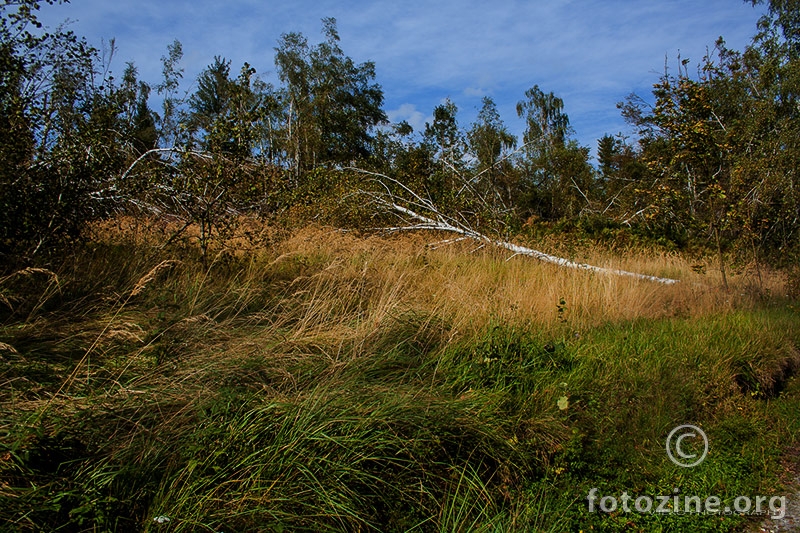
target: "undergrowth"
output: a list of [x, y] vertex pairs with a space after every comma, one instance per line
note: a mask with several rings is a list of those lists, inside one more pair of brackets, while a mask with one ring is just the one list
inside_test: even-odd
[[[62, 265], [16, 272], [0, 279], [0, 405], [0, 521], [13, 531], [732, 531], [746, 523], [743, 516], [588, 512], [587, 496], [593, 487], [603, 494], [691, 494], [727, 497], [779, 493], [781, 453], [797, 441], [800, 392], [795, 375], [800, 366], [800, 329], [794, 304], [782, 297], [779, 276], [755, 293], [744, 275], [730, 292], [719, 291], [713, 274], [699, 274], [677, 256], [648, 255], [590, 258], [626, 269], [680, 277], [684, 283], [668, 287], [556, 268], [469, 247], [428, 248], [420, 238], [369, 238], [322, 229], [291, 233], [247, 252], [223, 250], [206, 266], [191, 247], [153, 248], [121, 238], [97, 242]], [[701, 426], [710, 438], [709, 458], [693, 470], [671, 464], [663, 446], [670, 429], [685, 422]]]

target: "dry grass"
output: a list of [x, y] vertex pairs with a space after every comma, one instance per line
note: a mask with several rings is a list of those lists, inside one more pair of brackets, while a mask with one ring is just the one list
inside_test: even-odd
[[[468, 339], [494, 325], [521, 326], [552, 336], [588, 330], [598, 325], [667, 317], [699, 317], [752, 306], [759, 299], [747, 274], [731, 277], [729, 291], [724, 291], [716, 273], [698, 274], [691, 263], [675, 254], [633, 253], [622, 255], [590, 250], [573, 259], [601, 266], [681, 279], [677, 285], [663, 285], [631, 278], [563, 268], [469, 242], [431, 247], [442, 236], [428, 233], [380, 235], [365, 235], [322, 227], [309, 227], [276, 239], [277, 232], [268, 229], [270, 244], [247, 250], [224, 244], [208, 268], [175, 259], [167, 249], [150, 259], [117, 257], [92, 259], [80, 274], [91, 280], [88, 291], [109, 291], [99, 283], [118, 284], [108, 296], [97, 292], [84, 297], [92, 305], [81, 311], [86, 317], [67, 329], [79, 328], [79, 334], [66, 333], [59, 321], [26, 321], [17, 336], [62, 336], [59, 347], [71, 343], [79, 361], [62, 385], [62, 392], [72, 392], [74, 380], [88, 380], [91, 358], [136, 348], [114, 372], [112, 382], [123, 383], [125, 375], [153, 360], [159, 364], [177, 354], [202, 353], [195, 366], [183, 368], [184, 375], [169, 377], [193, 390], [204, 385], [194, 379], [211, 367], [224, 368], [230, 359], [246, 358], [266, 350], [272, 357], [302, 358], [309, 354], [321, 356], [334, 366], [375, 349], [374, 342], [412, 313], [423, 330], [435, 320], [446, 342]], [[29, 273], [0, 280], [9, 299], [20, 299], [25, 293], [38, 310], [54, 295], [50, 275], [42, 280], [40, 291], [15, 286], [15, 281], [29, 282]], [[141, 227], [136, 235], [104, 228], [101, 232], [109, 243], [142, 239]], [[172, 300], [159, 322], [147, 308], [154, 305], [148, 293]], [[766, 291], [781, 294], [783, 277], [763, 274]], [[283, 372], [284, 363], [275, 363], [276, 372]], [[136, 382], [121, 388], [137, 389]], [[14, 342], [0, 345], [15, 348]]]
[[[603, 323], [676, 316], [700, 316], [750, 305], [756, 297], [748, 274], [731, 277], [729, 291], [722, 290], [720, 277], [714, 272], [698, 275], [690, 262], [675, 254], [640, 253], [623, 257], [602, 252], [589, 253], [579, 259], [601, 266], [681, 279], [682, 283], [667, 286], [625, 277], [598, 274], [541, 263], [527, 257], [512, 257], [502, 250], [479, 248], [469, 242], [433, 248], [425, 245], [437, 241], [437, 236], [428, 234], [363, 237], [324, 228], [310, 228], [295, 234], [281, 244], [278, 261], [294, 258], [316, 258], [314, 293], [302, 325], [303, 331], [337, 317], [336, 307], [368, 292], [369, 305], [361, 327], [376, 326], [395, 313], [411, 308], [443, 318], [460, 331], [478, 331], [491, 321], [532, 324], [545, 328], [558, 327], [559, 321], [567, 321], [575, 330]], [[782, 276], [774, 275], [765, 276], [765, 290], [779, 295], [783, 285]], [[559, 313], [558, 308], [563, 299], [565, 311]]]

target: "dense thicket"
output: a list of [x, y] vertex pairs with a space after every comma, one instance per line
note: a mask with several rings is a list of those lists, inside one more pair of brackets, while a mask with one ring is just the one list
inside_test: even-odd
[[[730, 50], [722, 39], [694, 71], [680, 58], [676, 70], [665, 69], [649, 97], [632, 95], [618, 107], [636, 131], [635, 138], [607, 135], [598, 140], [596, 167], [590, 164], [590, 149], [575, 142], [562, 99], [534, 84], [516, 106], [527, 127], [520, 140], [509, 133], [491, 98], [486, 97], [475, 122], [464, 129], [458, 122], [456, 105], [448, 101], [432, 110], [433, 121], [416, 134], [407, 123], [388, 124], [373, 62], [356, 63], [343, 52], [334, 19], [323, 19], [323, 41], [313, 45], [299, 32], [281, 35], [274, 52], [280, 87], [265, 83], [247, 62], [236, 73], [227, 59], [218, 56], [197, 78], [193, 94], [180, 96], [182, 46], [176, 40], [162, 57], [163, 79], [152, 85], [138, 79], [136, 67], [128, 63], [120, 80], [112, 75], [113, 40], [100, 51], [67, 30], [45, 31], [35, 17], [40, 5], [31, 0], [4, 0], [0, 6], [0, 161], [0, 254], [14, 262], [47, 253], [82, 236], [88, 223], [115, 212], [169, 214], [200, 227], [202, 250], [231, 217], [249, 210], [263, 215], [301, 208], [324, 215], [350, 193], [370, 186], [352, 167], [387, 176], [439, 207], [480, 228], [507, 231], [557, 224], [603, 235], [635, 235], [673, 247], [705, 248], [719, 255], [722, 267], [731, 257], [757, 264], [768, 259], [797, 257], [800, 205], [797, 177], [800, 64], [800, 2], [771, 0], [750, 45], [743, 52]], [[369, 212], [339, 220], [356, 224]], [[159, 110], [149, 107], [155, 89]]]

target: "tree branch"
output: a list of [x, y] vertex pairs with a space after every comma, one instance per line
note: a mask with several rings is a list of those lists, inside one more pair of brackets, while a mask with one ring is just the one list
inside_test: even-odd
[[[352, 168], [356, 171], [373, 176], [381, 186], [382, 192], [360, 190], [360, 193], [370, 197], [379, 206], [403, 217], [406, 223], [404, 225], [381, 228], [386, 231], [404, 231], [433, 230], [455, 233], [462, 236], [458, 240], [466, 238], [512, 251], [516, 255], [524, 255], [549, 263], [564, 267], [620, 276], [626, 276], [641, 280], [667, 284], [677, 284], [680, 280], [636, 273], [618, 269], [612, 269], [576, 262], [502, 240], [492, 238], [442, 213], [428, 200], [423, 199], [396, 179], [375, 172]], [[388, 183], [395, 184], [412, 196], [414, 200], [410, 201], [393, 194]], [[418, 206], [430, 212], [430, 217], [418, 212], [410, 206]]]

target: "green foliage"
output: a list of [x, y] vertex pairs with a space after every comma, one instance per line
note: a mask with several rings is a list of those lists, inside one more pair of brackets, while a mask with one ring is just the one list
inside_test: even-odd
[[262, 139], [264, 127], [274, 96], [269, 93], [269, 87], [254, 77], [256, 71], [245, 62], [237, 79], [230, 79], [230, 62], [216, 56], [214, 62], [198, 76], [198, 90], [189, 98], [190, 113], [186, 121], [186, 127], [191, 137], [189, 143], [198, 142], [205, 151], [237, 160], [244, 160], [260, 154], [254, 152]]
[[522, 176], [520, 182], [521, 198], [520, 207], [524, 219], [533, 216], [550, 220], [575, 217], [586, 207], [590, 207], [590, 200], [587, 194], [591, 194], [594, 188], [594, 174], [588, 163], [589, 150], [568, 138], [571, 131], [568, 116], [563, 112], [564, 102], [551, 92], [546, 94], [536, 85], [525, 92], [526, 99], [517, 103], [517, 115], [526, 120], [526, 129], [523, 138], [525, 156], [521, 164]]
[[633, 96], [621, 106], [624, 116], [639, 129], [639, 158], [647, 169], [636, 181], [637, 199], [625, 199], [623, 209], [636, 213], [635, 219], [655, 234], [668, 235], [676, 230], [685, 236], [684, 241], [707, 241], [716, 251], [724, 271], [724, 256], [731, 250], [757, 264], [781, 250], [785, 253], [797, 247], [797, 180], [797, 114], [798, 64], [796, 24], [798, 8], [794, 3], [771, 2], [768, 14], [759, 21], [759, 30], [750, 46], [742, 53], [729, 49], [720, 38], [714, 53], [703, 59], [696, 80], [688, 74], [688, 60], [680, 61], [677, 76], [666, 72], [652, 90], [655, 101], [651, 109], [641, 98]]
[[419, 176], [423, 181], [421, 189], [433, 203], [447, 209], [454, 209], [465, 168], [463, 161], [465, 146], [464, 136], [458, 125], [457, 118], [458, 109], [454, 103], [448, 99], [444, 103], [436, 106], [433, 111], [433, 123], [426, 123], [422, 144], [429, 152], [435, 165], [431, 174]]
[[159, 95], [163, 95], [162, 114], [158, 119], [158, 136], [162, 144], [166, 146], [175, 146], [179, 144], [180, 134], [178, 123], [178, 109], [181, 103], [180, 99], [175, 96], [183, 75], [183, 69], [178, 66], [183, 55], [181, 42], [176, 40], [167, 47], [168, 55], [161, 57], [163, 81], [156, 86]]
[[471, 152], [477, 160], [477, 164], [473, 170], [477, 177], [472, 181], [477, 181], [483, 196], [490, 196], [494, 193], [499, 195], [502, 203], [507, 209], [514, 205], [515, 201], [514, 194], [518, 184], [518, 177], [509, 158], [508, 151], [516, 148], [517, 140], [507, 129], [501, 119], [494, 102], [490, 97], [484, 97], [481, 108], [475, 122], [467, 133], [467, 138]]
[[36, 18], [37, 2], [3, 3], [0, 7], [0, 61], [4, 66], [0, 82], [1, 133], [0, 152], [4, 161], [0, 179], [0, 253], [25, 260], [83, 236], [88, 222], [102, 218], [120, 202], [113, 179], [137, 153], [155, 146], [154, 117], [147, 106], [149, 87], [137, 80], [135, 67], [128, 64], [119, 87], [108, 69], [115, 51], [114, 41], [110, 42], [103, 55], [69, 31], [44, 32]]
[[320, 165], [348, 164], [371, 155], [373, 140], [372, 128], [387, 121], [383, 108], [383, 91], [374, 81], [375, 69], [373, 62], [357, 64], [341, 50], [335, 19], [327, 18], [322, 21], [325, 41], [310, 48], [307, 39], [300, 33], [283, 34], [276, 50], [275, 61], [279, 76], [286, 86], [281, 97], [285, 103], [283, 131], [287, 161], [297, 174]]

